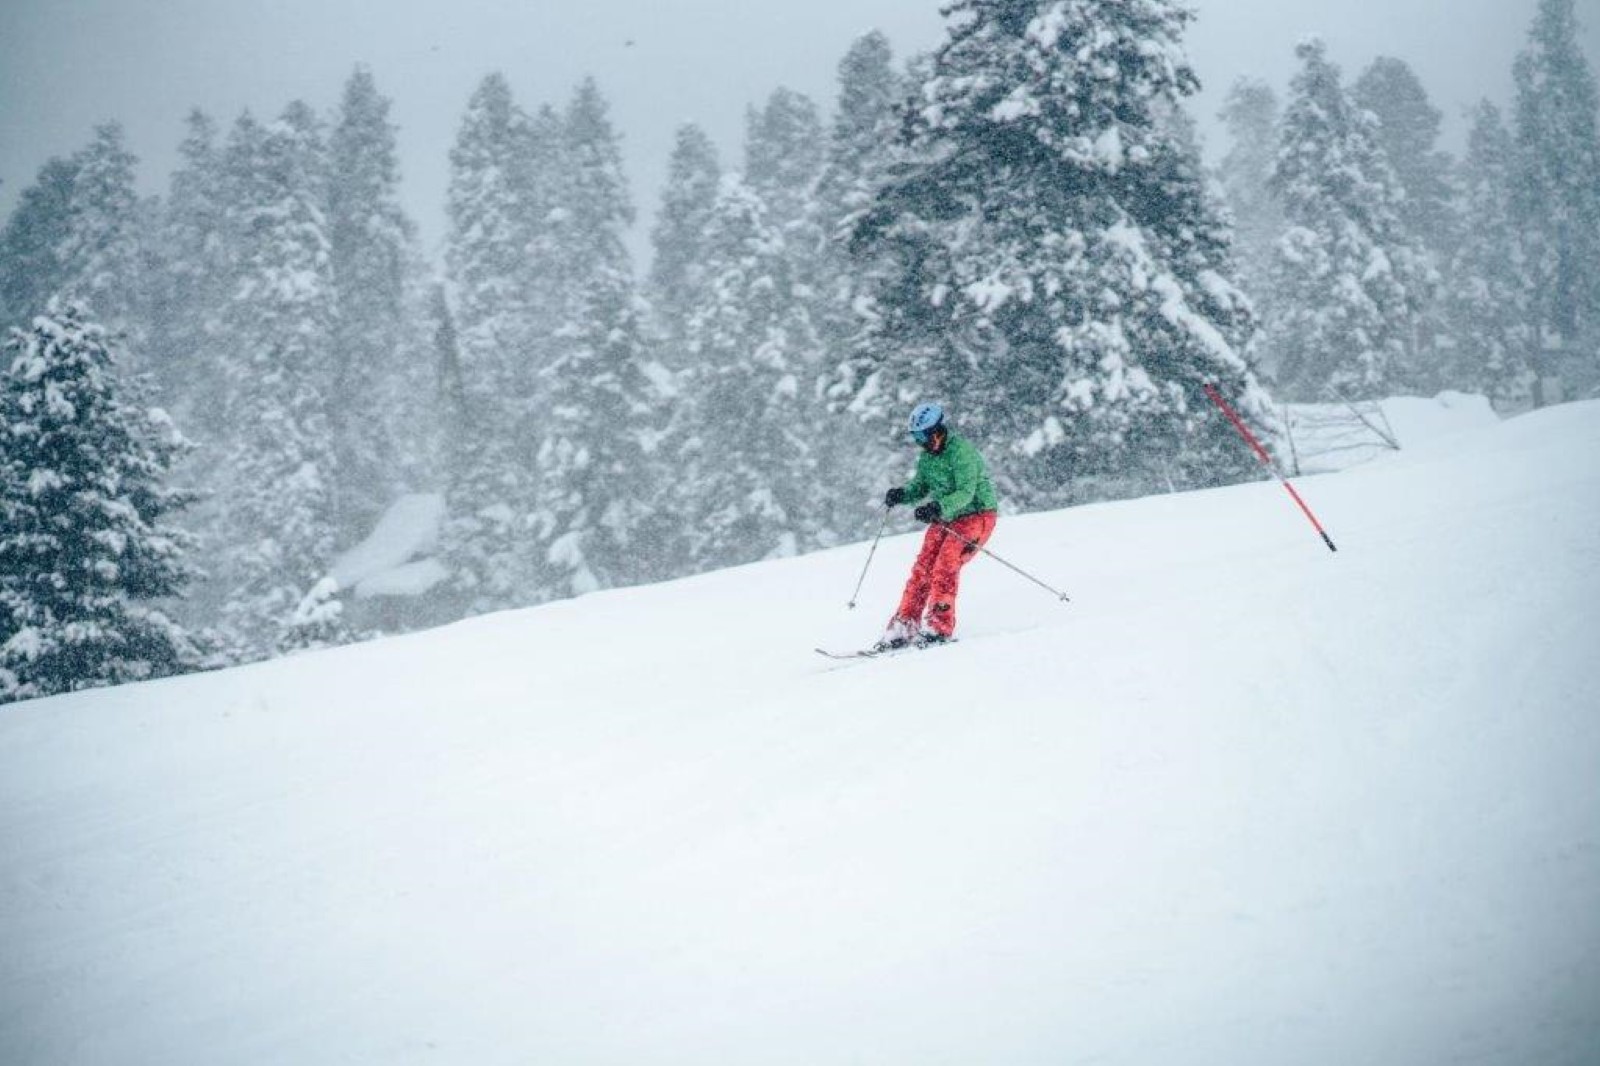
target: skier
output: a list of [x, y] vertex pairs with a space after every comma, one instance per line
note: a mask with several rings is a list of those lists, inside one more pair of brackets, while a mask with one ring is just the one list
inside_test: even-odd
[[956, 601], [960, 570], [988, 540], [996, 524], [996, 495], [981, 455], [969, 441], [950, 432], [942, 408], [933, 402], [916, 405], [909, 419], [909, 435], [921, 448], [915, 475], [909, 483], [889, 489], [884, 497], [887, 508], [928, 498], [913, 510], [916, 519], [930, 523], [898, 609], [873, 651], [891, 650], [909, 645], [925, 646], [951, 641], [956, 623]]

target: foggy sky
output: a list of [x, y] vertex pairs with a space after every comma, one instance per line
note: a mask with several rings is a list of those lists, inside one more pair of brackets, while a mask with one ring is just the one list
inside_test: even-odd
[[[432, 252], [443, 235], [449, 149], [472, 89], [489, 71], [504, 71], [523, 107], [564, 104], [579, 79], [592, 73], [611, 103], [641, 221], [632, 243], [642, 253], [677, 125], [697, 121], [714, 137], [729, 168], [740, 166], [744, 110], [782, 84], [807, 93], [831, 109], [838, 62], [854, 38], [874, 27], [888, 33], [898, 58], [935, 47], [943, 37], [937, 0], [395, 0], [2, 0], [0, 18], [0, 219], [49, 157], [71, 153], [89, 141], [94, 124], [112, 119], [124, 122], [145, 193], [163, 193], [189, 109], [200, 105], [226, 128], [243, 108], [267, 119], [298, 97], [329, 114], [357, 63], [370, 67], [400, 129], [404, 200]], [[1512, 97], [1511, 65], [1526, 37], [1538, 0], [1394, 0], [1358, 5], [1345, 0], [1191, 0], [1199, 15], [1187, 43], [1206, 90], [1192, 105], [1213, 156], [1224, 144], [1214, 118], [1228, 87], [1240, 73], [1263, 77], [1282, 93], [1295, 67], [1293, 45], [1312, 32], [1323, 36], [1350, 81], [1378, 54], [1409, 61], [1445, 117], [1445, 148], [1458, 149], [1464, 137], [1463, 111], [1484, 95], [1506, 105]], [[1600, 0], [1578, 0], [1590, 64], [1600, 55]]]

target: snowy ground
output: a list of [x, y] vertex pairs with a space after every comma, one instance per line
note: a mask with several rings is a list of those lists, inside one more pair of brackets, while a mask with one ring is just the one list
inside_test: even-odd
[[1356, 403], [1287, 404], [1279, 412], [1282, 430], [1274, 448], [1291, 471], [1306, 474], [1335, 472], [1391, 455], [1394, 451], [1434, 446], [1447, 437], [1484, 430], [1500, 421], [1486, 397], [1447, 390], [1432, 397], [1403, 396]]
[[886, 541], [856, 612], [844, 610], [865, 546], [569, 602], [254, 668], [5, 707], [0, 722], [0, 1063], [1108, 1064], [1596, 1063], [1600, 1051], [1600, 402], [1560, 407], [1300, 484], [1341, 548], [1329, 554], [1275, 483], [1004, 520], [991, 547], [1072, 593], [1064, 606], [986, 558], [969, 568], [960, 645], [883, 661], [830, 664], [809, 649], [866, 642], [884, 619], [915, 542]]

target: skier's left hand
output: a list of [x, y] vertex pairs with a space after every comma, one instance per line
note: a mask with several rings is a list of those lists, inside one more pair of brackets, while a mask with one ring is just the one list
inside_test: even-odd
[[942, 517], [942, 511], [938, 500], [930, 500], [918, 506], [914, 511], [914, 516], [917, 520], [929, 523], [940, 521]]

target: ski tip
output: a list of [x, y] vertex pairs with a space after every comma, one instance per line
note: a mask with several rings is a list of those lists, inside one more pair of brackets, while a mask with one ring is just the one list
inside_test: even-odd
[[857, 652], [845, 653], [833, 652], [819, 647], [813, 649], [817, 654], [830, 659], [840, 660], [861, 657], [869, 653], [863, 652]]

